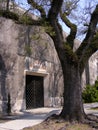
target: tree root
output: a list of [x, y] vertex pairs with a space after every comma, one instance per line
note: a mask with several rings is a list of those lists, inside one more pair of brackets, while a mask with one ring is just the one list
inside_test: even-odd
[[84, 123], [85, 123], [93, 127], [94, 128], [98, 129], [98, 116], [92, 114], [88, 114], [86, 118]]
[[[71, 123], [72, 124], [78, 123], [87, 124], [93, 128], [95, 128], [95, 130], [97, 130], [98, 128], [98, 116], [91, 114], [86, 115], [84, 119], [85, 120], [79, 121], [81, 122], [74, 120], [76, 121], [70, 121], [63, 118], [58, 115], [54, 114], [52, 115], [45, 120], [45, 122], [48, 122], [46, 123], [53, 121], [54, 119], [56, 123], [64, 123], [66, 121]], [[67, 125], [68, 125], [68, 124], [67, 123]]]

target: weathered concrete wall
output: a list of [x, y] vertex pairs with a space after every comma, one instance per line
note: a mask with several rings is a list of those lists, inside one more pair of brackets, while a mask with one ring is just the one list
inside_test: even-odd
[[[25, 74], [26, 66], [26, 59], [29, 52], [28, 53], [28, 48], [30, 49], [29, 51], [31, 51], [30, 60], [31, 66], [33, 63], [33, 61], [39, 61], [43, 63], [46, 63], [46, 75], [44, 78], [44, 105], [47, 106], [53, 106], [58, 105], [60, 99], [58, 99], [62, 94], [62, 90], [63, 86], [62, 81], [63, 80], [62, 76], [62, 72], [57, 55], [54, 47], [53, 42], [49, 36], [45, 33], [41, 27], [22, 26], [22, 25], [15, 24], [12, 20], [6, 19], [1, 17], [0, 20], [0, 46], [0, 63], [1, 61], [0, 72], [0, 110], [5, 112], [7, 109], [8, 98], [8, 94], [10, 94], [10, 98], [11, 98], [10, 102], [11, 106], [11, 111], [14, 112], [22, 109], [22, 110], [26, 108], [25, 101], [25, 78], [26, 72]], [[34, 72], [31, 70], [28, 71], [31, 71], [33, 76]], [[39, 71], [37, 70], [36, 74]]]
[[95, 80], [97, 80], [98, 78], [98, 52], [96, 52], [96, 54], [95, 52], [89, 60], [89, 81], [91, 85], [95, 84]]
[[[62, 72], [59, 60], [56, 52], [54, 46], [52, 39], [45, 33], [44, 34], [44, 29], [41, 27], [30, 26], [20, 25], [17, 24], [11, 20], [0, 17], [0, 69], [0, 111], [1, 111], [5, 113], [7, 110], [8, 98], [8, 94], [10, 94], [10, 98], [11, 110], [13, 112], [20, 110], [26, 109], [25, 94], [25, 82], [26, 74], [28, 73], [32, 75], [37, 75], [44, 76], [44, 106], [56, 106], [61, 105], [62, 94], [63, 86], [63, 79]], [[93, 60], [91, 59], [92, 64], [90, 67], [90, 78], [90, 83], [93, 84], [97, 77], [96, 69], [97, 59]], [[84, 76], [82, 84], [84, 87], [86, 83], [86, 77], [84, 72]], [[37, 68], [38, 69], [34, 68], [36, 61], [37, 63]], [[43, 69], [44, 68], [39, 68], [43, 66], [43, 63], [45, 68]], [[29, 64], [27, 64], [27, 60], [29, 60]]]
[[[81, 83], [83, 88], [86, 87], [87, 84], [93, 85], [98, 78], [98, 51], [94, 53], [90, 58], [86, 66], [82, 76], [82, 80]], [[74, 47], [74, 51], [78, 48], [81, 43], [77, 38], [75, 41]]]
[[98, 52], [95, 53], [91, 56], [87, 65], [82, 76], [82, 87], [86, 87], [87, 84], [94, 85], [96, 80], [98, 80]]
[[[21, 89], [19, 85], [19, 83], [21, 79], [19, 78], [21, 71], [19, 73], [19, 56], [17, 55], [18, 43], [17, 37], [18, 35], [18, 30], [16, 25], [11, 20], [7, 20], [3, 18], [0, 18], [0, 46], [1, 46], [0, 50], [0, 54], [3, 61], [4, 67], [4, 69], [1, 68], [1, 78], [0, 82], [1, 82], [0, 86], [2, 93], [1, 91], [1, 95], [2, 95], [0, 99], [1, 99], [1, 105], [0, 105], [4, 111], [4, 108], [7, 109], [6, 107], [8, 99], [8, 93], [10, 94], [11, 98], [11, 103], [13, 107], [15, 103], [20, 94], [21, 91], [18, 90], [22, 90]], [[4, 104], [6, 105], [2, 106], [2, 102], [6, 103]], [[4, 78], [5, 76], [4, 81], [2, 81], [3, 76]], [[5, 75], [2, 75], [2, 73], [5, 73]], [[22, 66], [22, 62], [21, 60], [21, 64]], [[3, 84], [1, 83], [3, 82]], [[3, 68], [3, 65], [2, 66]], [[6, 94], [3, 94], [4, 93]]]

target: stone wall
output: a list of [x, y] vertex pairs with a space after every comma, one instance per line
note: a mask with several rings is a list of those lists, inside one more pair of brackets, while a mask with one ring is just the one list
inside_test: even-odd
[[96, 54], [95, 52], [89, 60], [89, 82], [92, 86], [95, 82], [95, 80], [98, 80], [98, 52], [96, 52]]
[[93, 54], [90, 58], [85, 68], [84, 72], [82, 76], [82, 86], [83, 88], [86, 87], [87, 84], [94, 85], [96, 80], [98, 80], [98, 52], [97, 52]]
[[[98, 80], [98, 51], [94, 53], [90, 58], [87, 64], [83, 73], [82, 78], [81, 85], [82, 83], [82, 88], [86, 87], [87, 84], [94, 85], [95, 81]], [[74, 51], [78, 48], [81, 43], [77, 38], [74, 43], [74, 46], [73, 51]]]
[[[62, 70], [60, 64], [52, 39], [45, 33], [43, 28], [34, 26], [19, 25], [12, 21], [13, 20], [2, 18], [4, 17], [0, 17], [0, 69], [0, 111], [5, 112], [3, 113], [7, 112], [8, 104], [8, 95], [10, 95], [10, 99], [11, 111], [14, 112], [26, 109], [25, 92], [26, 78], [26, 74], [42, 76], [44, 77], [44, 106], [60, 106], [62, 102], [63, 82]], [[93, 84], [97, 77], [97, 62], [98, 62], [95, 57], [92, 57], [90, 61], [89, 60], [90, 66], [90, 70], [89, 68], [90, 76], [90, 83]], [[84, 72], [84, 77], [83, 79], [82, 86], [85, 86], [86, 82], [86, 77]]]
[[[14, 112], [20, 110], [26, 109], [25, 98], [25, 78], [27, 73], [29, 72], [30, 74], [35, 75], [44, 76], [44, 106], [55, 106], [60, 105], [60, 98], [57, 97], [61, 97], [62, 93], [63, 84], [62, 80], [63, 80], [62, 76], [62, 72], [58, 58], [57, 54], [55, 50], [53, 42], [49, 36], [45, 33], [44, 34], [43, 28], [39, 27], [31, 26], [19, 25], [15, 23], [11, 20], [0, 17], [0, 47], [1, 45], [0, 52], [0, 89], [0, 105], [1, 109], [0, 110], [6, 112], [7, 110], [8, 99], [8, 95], [10, 95], [10, 97], [11, 111]], [[37, 62], [40, 62], [40, 68], [45, 62], [45, 69], [38, 68], [36, 69], [32, 68], [36, 62], [38, 67], [38, 63]], [[30, 59], [28, 71], [26, 71], [27, 69], [26, 60], [29, 56], [29, 60]]]

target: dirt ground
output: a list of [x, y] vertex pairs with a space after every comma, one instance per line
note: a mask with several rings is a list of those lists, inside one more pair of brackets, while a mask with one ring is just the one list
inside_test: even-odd
[[62, 123], [58, 123], [58, 122], [53, 121], [48, 123], [46, 122], [44, 122], [38, 125], [31, 127], [23, 129], [26, 130], [98, 130], [96, 129], [91, 127], [91, 126], [84, 124], [79, 124], [77, 123], [73, 124], [66, 122]]
[[98, 120], [97, 118], [95, 122], [95, 117], [91, 117], [93, 120], [94, 118], [94, 121], [88, 124], [76, 123], [77, 122], [70, 123], [63, 120], [54, 119], [50, 119], [43, 122], [42, 123], [32, 127], [29, 127], [22, 130], [98, 130]]

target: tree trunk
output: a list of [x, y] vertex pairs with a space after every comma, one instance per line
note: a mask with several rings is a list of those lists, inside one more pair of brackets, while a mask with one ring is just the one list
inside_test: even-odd
[[64, 79], [64, 103], [62, 111], [60, 114], [60, 116], [66, 120], [72, 121], [76, 121], [75, 120], [80, 122], [83, 121], [84, 121], [85, 115], [83, 106], [82, 97], [81, 92], [82, 94], [81, 81], [81, 77], [80, 79], [81, 75], [80, 77], [78, 66], [76, 66], [72, 64], [65, 61], [63, 64], [61, 62], [62, 66]]
[[[79, 65], [77, 55], [75, 55], [75, 54], [70, 46], [71, 45], [67, 46], [68, 42], [64, 43], [62, 33], [60, 29], [61, 29], [59, 25], [56, 20], [56, 17], [58, 13], [58, 10], [55, 14], [55, 12], [57, 8], [56, 1], [54, 1], [53, 5], [52, 3], [53, 9], [52, 6], [49, 12], [48, 19], [50, 21], [50, 25], [51, 25], [55, 33], [55, 35], [51, 36], [51, 33], [50, 35], [52, 38], [53, 39], [56, 50], [61, 63], [63, 73], [64, 81], [64, 102], [62, 111], [59, 116], [66, 120], [72, 121], [76, 121], [75, 120], [80, 122], [84, 121], [85, 117], [85, 114], [83, 106], [82, 97], [81, 78]], [[72, 40], [71, 38], [70, 40]]]

